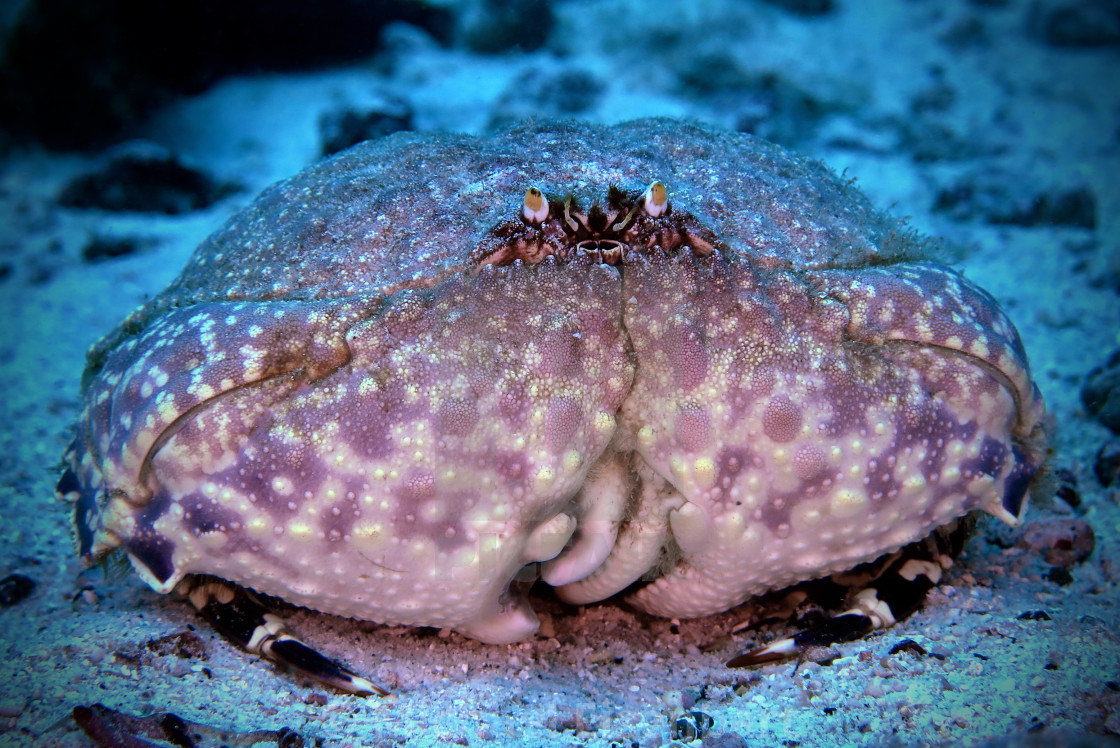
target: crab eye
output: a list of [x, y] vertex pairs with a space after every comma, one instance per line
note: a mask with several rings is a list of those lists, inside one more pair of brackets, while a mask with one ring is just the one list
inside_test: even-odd
[[667, 190], [664, 184], [660, 180], [655, 180], [647, 189], [641, 199], [641, 204], [645, 213], [651, 217], [659, 217], [665, 214], [669, 208], [669, 204]]
[[525, 193], [522, 210], [522, 216], [530, 225], [536, 225], [541, 223], [548, 218], [549, 206], [541, 190], [535, 187], [529, 187]]

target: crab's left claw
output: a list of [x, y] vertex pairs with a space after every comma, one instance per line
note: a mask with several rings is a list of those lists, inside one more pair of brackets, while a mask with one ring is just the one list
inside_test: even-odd
[[799, 655], [809, 649], [860, 639], [876, 629], [889, 627], [908, 616], [920, 607], [929, 591], [940, 582], [942, 570], [949, 568], [963, 547], [972, 523], [965, 519], [939, 529], [926, 539], [902, 549], [873, 581], [855, 595], [851, 609], [789, 637], [734, 657], [726, 663], [728, 667], [742, 668], [775, 662]]
[[273, 614], [248, 591], [219, 580], [194, 578], [184, 581], [190, 601], [204, 618], [220, 633], [248, 651], [270, 660], [279, 665], [296, 671], [313, 680], [343, 692], [361, 696], [377, 695], [388, 696], [389, 692], [287, 634], [282, 620]]

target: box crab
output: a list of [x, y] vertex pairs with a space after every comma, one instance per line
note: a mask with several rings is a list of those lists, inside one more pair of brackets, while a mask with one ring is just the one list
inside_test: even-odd
[[[145, 582], [163, 593], [204, 574], [320, 611], [385, 623], [448, 627], [486, 642], [512, 642], [534, 634], [537, 618], [514, 579], [528, 567], [571, 603], [589, 603], [623, 592], [635, 607], [660, 616], [697, 617], [725, 610], [761, 592], [854, 567], [912, 543], [975, 509], [1017, 522], [1043, 454], [1042, 407], [1018, 333], [993, 299], [958, 273], [927, 260], [932, 245], [873, 209], [865, 197], [823, 167], [755, 138], [668, 120], [643, 120], [608, 128], [571, 123], [532, 123], [489, 137], [401, 134], [358, 146], [269, 189], [201, 245], [178, 278], [91, 349], [84, 381], [84, 407], [58, 492], [73, 501], [79, 551], [89, 561], [122, 547]], [[193, 600], [248, 647], [313, 672], [325, 669], [255, 608], [209, 581], [193, 586]], [[364, 693], [376, 688], [340, 667], [335, 684]], [[890, 622], [874, 601], [863, 616]]]

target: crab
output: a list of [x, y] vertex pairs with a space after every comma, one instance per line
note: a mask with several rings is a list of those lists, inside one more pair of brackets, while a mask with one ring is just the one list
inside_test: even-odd
[[315, 610], [380, 623], [445, 627], [493, 644], [530, 638], [538, 626], [522, 581], [541, 578], [565, 601], [584, 605], [622, 593], [632, 606], [660, 617], [697, 617], [724, 611], [760, 593], [855, 567], [920, 540], [976, 509], [1018, 523], [1045, 455], [1044, 408], [1017, 331], [992, 297], [955, 271], [931, 261], [937, 245], [873, 209], [867, 198], [828, 169], [753, 137], [670, 120], [642, 120], [611, 127], [536, 121], [487, 137], [404, 133], [361, 144], [270, 188], [200, 246], [178, 278], [90, 349], [84, 380], [84, 404], [58, 492], [73, 502], [78, 551], [88, 563], [122, 549], [140, 576], [159, 593], [193, 585], [194, 600], [254, 651], [279, 653], [291, 643], [260, 610], [234, 601], [215, 578]]

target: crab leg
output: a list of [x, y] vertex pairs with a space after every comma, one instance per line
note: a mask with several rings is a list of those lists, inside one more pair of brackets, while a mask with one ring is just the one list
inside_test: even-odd
[[282, 620], [270, 612], [249, 591], [218, 580], [201, 577], [190, 577], [182, 584], [188, 587], [186, 594], [199, 613], [221, 634], [246, 650], [305, 675], [313, 680], [344, 692], [362, 696], [375, 695], [388, 696], [389, 692], [287, 634]]
[[749, 651], [733, 658], [726, 663], [728, 667], [743, 668], [780, 661], [800, 654], [813, 647], [824, 647], [861, 638], [878, 628], [886, 628], [907, 617], [920, 607], [929, 591], [940, 582], [942, 570], [950, 567], [966, 541], [970, 522], [960, 521], [938, 530], [925, 540], [903, 548], [877, 578], [854, 596], [853, 606], [842, 613], [792, 636]]

